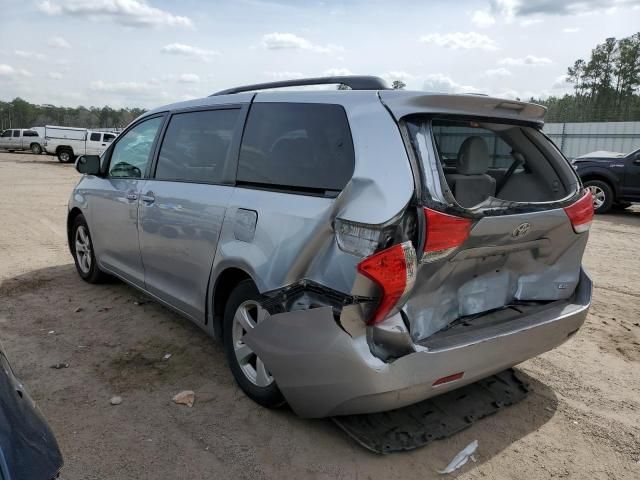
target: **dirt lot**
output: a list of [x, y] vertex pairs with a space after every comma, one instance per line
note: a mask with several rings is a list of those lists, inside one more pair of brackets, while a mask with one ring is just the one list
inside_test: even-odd
[[[66, 460], [63, 479], [283, 478], [342, 479], [422, 479], [434, 477], [460, 449], [476, 438], [479, 442], [477, 461], [462, 468], [457, 476], [462, 479], [496, 478], [529, 479], [547, 478], [640, 479], [640, 207], [598, 218], [593, 227], [585, 262], [595, 282], [594, 304], [584, 328], [561, 348], [518, 366], [533, 389], [526, 400], [451, 438], [409, 453], [381, 457], [372, 455], [353, 443], [328, 420], [300, 420], [287, 410], [269, 411], [250, 402], [235, 385], [225, 363], [222, 348], [193, 325], [155, 303], [143, 301], [137, 291], [120, 283], [94, 287], [79, 280], [66, 246], [65, 220], [67, 198], [78, 176], [72, 166], [59, 164], [54, 157], [0, 153], [0, 336], [17, 373], [24, 380], [55, 430]], [[184, 389], [194, 389], [198, 398], [193, 409], [171, 403], [172, 395]], [[121, 395], [124, 401], [118, 407], [108, 404], [112, 395]], [[70, 368], [55, 371], [50, 365], [68, 361]], [[165, 352], [173, 355], [168, 361], [161, 360]]]

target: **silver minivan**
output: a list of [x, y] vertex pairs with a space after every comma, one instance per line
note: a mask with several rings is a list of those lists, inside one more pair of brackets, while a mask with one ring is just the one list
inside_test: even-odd
[[[268, 408], [288, 403], [299, 416], [316, 417], [382, 411], [405, 406], [476, 381], [556, 347], [575, 334], [584, 321], [591, 301], [591, 282], [581, 266], [594, 206], [571, 166], [541, 130], [545, 109], [537, 105], [476, 95], [452, 95], [390, 90], [376, 77], [327, 77], [247, 86], [149, 111], [133, 122], [100, 157], [81, 156], [75, 166], [83, 174], [69, 201], [68, 239], [79, 275], [88, 282], [99, 282], [108, 275], [118, 277], [223, 339], [229, 366], [239, 386], [252, 399]], [[292, 91], [271, 89], [312, 84], [341, 84], [350, 89]]]

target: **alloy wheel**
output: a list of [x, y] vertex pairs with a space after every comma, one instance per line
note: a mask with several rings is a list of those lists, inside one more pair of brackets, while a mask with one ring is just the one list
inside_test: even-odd
[[88, 274], [91, 268], [92, 259], [91, 252], [91, 245], [88, 232], [85, 226], [81, 225], [76, 229], [75, 240], [75, 253], [78, 264], [79, 267], [84, 274]]
[[588, 188], [592, 195], [593, 199], [593, 205], [595, 210], [599, 209], [605, 202], [606, 198], [605, 193], [603, 189], [594, 185], [588, 186]]
[[255, 327], [259, 323], [269, 316], [268, 312], [260, 306], [258, 302], [254, 300], [249, 300], [242, 303], [237, 309], [233, 319], [232, 336], [234, 352], [239, 366], [246, 378], [253, 384], [262, 388], [270, 386], [275, 380], [262, 361], [243, 340], [244, 335]]

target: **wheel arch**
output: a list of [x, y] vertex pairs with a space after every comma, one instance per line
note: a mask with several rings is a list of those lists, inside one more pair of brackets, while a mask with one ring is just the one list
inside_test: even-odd
[[217, 277], [213, 286], [211, 302], [213, 323], [213, 329], [216, 336], [222, 338], [224, 308], [231, 293], [239, 283], [245, 280], [251, 280], [255, 285], [255, 281], [250, 274], [240, 267], [234, 266], [230, 266], [222, 270]]
[[75, 220], [79, 215], [83, 214], [82, 210], [78, 207], [73, 207], [69, 212], [67, 218], [67, 234], [68, 246], [72, 254], [73, 253], [71, 249], [72, 235], [72, 230], [73, 224]]
[[606, 183], [610, 186], [613, 191], [616, 198], [619, 196], [619, 182], [615, 179], [614, 175], [610, 173], [606, 173], [602, 171], [595, 171], [591, 170], [580, 174], [580, 178], [583, 184], [589, 181], [596, 180], [601, 181]]

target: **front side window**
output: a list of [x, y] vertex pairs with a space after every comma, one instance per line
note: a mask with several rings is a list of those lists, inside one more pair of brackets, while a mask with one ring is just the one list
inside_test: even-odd
[[351, 178], [355, 167], [354, 148], [346, 115], [344, 110], [340, 105], [319, 104], [254, 103], [251, 108], [241, 147], [237, 177], [238, 183], [287, 190], [296, 190], [324, 194], [341, 191]]
[[90, 141], [100, 141], [100, 138], [101, 134], [99, 133], [91, 133], [90, 137]]
[[104, 134], [103, 138], [103, 142], [108, 143], [112, 142], [115, 138], [115, 135], [111, 134]]
[[2, 138], [11, 137], [12, 133], [12, 131], [10, 130], [5, 130], [2, 134], [1, 136]]
[[20, 132], [19, 130], [15, 130], [13, 131], [13, 135], [14, 139], [16, 137], [20, 137]]
[[162, 123], [162, 117], [156, 117], [140, 123], [124, 134], [114, 146], [111, 156], [108, 175], [111, 177], [128, 178], [141, 178], [146, 170], [151, 154], [151, 150], [157, 133], [159, 128]]
[[209, 183], [224, 183], [225, 179], [229, 177], [229, 154], [240, 111], [239, 109], [218, 110], [182, 113], [173, 115], [167, 128], [160, 152], [156, 169], [155, 178], [159, 180], [186, 181]]

